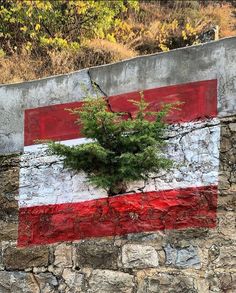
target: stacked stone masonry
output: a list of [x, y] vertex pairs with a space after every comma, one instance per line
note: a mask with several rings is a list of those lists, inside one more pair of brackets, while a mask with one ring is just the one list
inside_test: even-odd
[[57, 293], [95, 292], [100, 293], [121, 293], [188, 292], [223, 292], [232, 293], [236, 291], [236, 275], [235, 266], [236, 262], [235, 227], [235, 208], [236, 174], [235, 164], [236, 156], [236, 117], [221, 119], [221, 140], [219, 192], [218, 203], [218, 221], [216, 229], [167, 230], [153, 233], [141, 233], [122, 236], [83, 240], [67, 243], [21, 248], [16, 248], [17, 230], [17, 197], [19, 169], [19, 157], [15, 155], [1, 157], [1, 173], [0, 197], [1, 201], [0, 228], [1, 251], [0, 258], [0, 293], [7, 293]]
[[[236, 38], [230, 38], [202, 45], [176, 50], [166, 53], [136, 58], [110, 65], [82, 70], [74, 73], [20, 84], [4, 85], [0, 88], [0, 293], [163, 293], [236, 293], [236, 236], [235, 229], [236, 165]], [[103, 191], [95, 191], [92, 186], [84, 184], [84, 176], [63, 170], [62, 161], [43, 150], [36, 152], [23, 152], [24, 144], [24, 109], [81, 101], [87, 92], [94, 94], [93, 82], [102, 96], [112, 96], [139, 90], [189, 83], [204, 80], [217, 80], [217, 118], [196, 122], [193, 129], [187, 122], [184, 129], [180, 124], [170, 127], [167, 137], [168, 141], [168, 154], [174, 158], [178, 165], [168, 173], [158, 174], [146, 182], [138, 182], [130, 187], [129, 192], [133, 193], [157, 190], [160, 184], [166, 188], [178, 188], [181, 182], [193, 182], [200, 186], [204, 181], [211, 185], [218, 184], [217, 222], [215, 228], [193, 228], [129, 234], [122, 236], [115, 236], [95, 238], [44, 245], [35, 245], [27, 247], [17, 247], [19, 207], [23, 207], [35, 200], [41, 201], [40, 194], [52, 199], [52, 190], [56, 203], [62, 193], [70, 195], [70, 200], [79, 201], [78, 194], [82, 197], [86, 195], [95, 196]], [[51, 181], [42, 180], [46, 175]], [[206, 196], [204, 204], [210, 200]]]

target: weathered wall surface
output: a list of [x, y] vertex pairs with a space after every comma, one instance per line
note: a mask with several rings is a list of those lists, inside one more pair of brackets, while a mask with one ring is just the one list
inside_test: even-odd
[[9, 85], [2, 85], [0, 88], [1, 113], [0, 120], [1, 129], [0, 136], [1, 145], [0, 152], [5, 154], [23, 150], [23, 110], [25, 109], [69, 102], [79, 101], [89, 92], [94, 95], [91, 82], [96, 83], [102, 95], [117, 95], [123, 93], [146, 89], [195, 81], [217, 79], [218, 83], [218, 110], [220, 116], [231, 115], [236, 109], [235, 101], [236, 87], [235, 67], [236, 65], [236, 51], [235, 49], [236, 41], [235, 37], [222, 40], [188, 48], [174, 50], [166, 53], [156, 54], [150, 56], [140, 57], [110, 65], [87, 69], [66, 75], [58, 76], [35, 81]]
[[[1, 141], [0, 152], [4, 155], [0, 156], [0, 293], [35, 293], [67, 293], [84, 292], [113, 293], [190, 292], [203, 293], [223, 292], [232, 293], [236, 291], [235, 208], [236, 180], [236, 37], [204, 45], [146, 57], [141, 57], [111, 65], [85, 70], [67, 75], [26, 83], [0, 87], [0, 129]], [[180, 125], [173, 126], [169, 133], [169, 156], [175, 156], [179, 166], [168, 174], [162, 174], [145, 183], [139, 183], [131, 188], [132, 192], [140, 192], [140, 187], [152, 192], [166, 185], [166, 189], [177, 188], [188, 181], [190, 185], [218, 184], [218, 203], [216, 223], [213, 228], [163, 229], [159, 231], [95, 238], [26, 247], [17, 247], [19, 206], [35, 204], [39, 205], [43, 195], [50, 203], [61, 202], [60, 194], [67, 194], [72, 202], [88, 196], [88, 200], [101, 193], [84, 184], [83, 177], [65, 171], [62, 167], [61, 161], [47, 154], [43, 151], [19, 153], [23, 151], [24, 123], [24, 109], [82, 100], [87, 90], [94, 94], [91, 84], [91, 80], [95, 82], [103, 95], [115, 95], [144, 89], [210, 79], [218, 79], [218, 117], [184, 128]], [[211, 193], [200, 201], [203, 206], [209, 206], [209, 211], [214, 216], [215, 208], [212, 204]], [[172, 211], [170, 206], [164, 211], [167, 215]], [[54, 234], [60, 234], [60, 230], [55, 230]], [[69, 224], [61, 222], [62, 227]], [[199, 207], [190, 207], [196, 211]], [[46, 225], [43, 221], [40, 226]]]
[[0, 270], [0, 292], [30, 292], [110, 292], [137, 292], [141, 293], [152, 292], [235, 292], [236, 288], [235, 277], [235, 261], [236, 256], [235, 245], [235, 187], [236, 183], [235, 164], [236, 152], [234, 147], [236, 139], [236, 117], [222, 120], [221, 125], [220, 182], [220, 191], [218, 201], [218, 210], [217, 229], [207, 229], [203, 228], [183, 230], [169, 230], [152, 233], [141, 233], [124, 236], [109, 237], [84, 240], [44, 246], [37, 246], [29, 248], [16, 248], [17, 230], [17, 191], [19, 161], [17, 156], [7, 157], [1, 161], [1, 229], [0, 233], [1, 245]]
[[0, 135], [1, 147], [0, 153], [9, 153], [18, 152], [23, 150], [24, 142], [23, 130], [24, 126], [24, 109], [33, 108], [43, 106], [77, 101], [83, 99], [88, 91], [93, 95], [93, 90], [87, 69], [70, 74], [58, 76], [35, 81], [9, 85], [3, 85], [0, 87], [1, 113], [0, 119], [1, 131]]
[[[147, 182], [141, 181], [129, 186], [127, 192], [138, 192], [138, 188], [144, 191], [164, 190], [193, 187], [191, 186], [201, 187], [203, 182], [207, 185], [216, 184], [218, 180], [219, 150], [220, 138], [220, 121], [216, 118], [196, 123], [193, 125], [187, 123], [183, 126], [178, 125], [170, 127], [168, 134], [167, 156], [175, 162], [175, 167], [168, 171], [164, 171], [157, 175], [153, 174]], [[26, 151], [21, 157], [21, 184], [19, 192], [20, 196], [20, 201], [19, 203], [21, 207], [47, 204], [84, 201], [85, 198], [89, 200], [99, 198], [101, 193], [107, 196], [104, 190], [97, 189], [92, 186], [85, 179], [86, 175], [81, 173], [80, 174], [63, 168], [63, 160], [48, 153], [46, 148], [41, 147], [35, 152]], [[186, 156], [189, 162], [186, 165]]]
[[129, 91], [133, 91], [142, 90], [147, 88], [151, 88], [203, 80], [217, 79], [218, 83], [218, 112], [221, 117], [232, 114], [236, 109], [235, 97], [236, 91], [236, 82], [235, 71], [236, 61], [235, 38], [230, 38], [219, 41], [197, 46], [181, 49], [174, 50], [169, 52], [156, 55], [155, 54], [148, 57], [139, 57], [129, 60], [113, 64], [91, 69], [90, 74], [92, 80], [99, 85], [100, 89], [109, 96]]

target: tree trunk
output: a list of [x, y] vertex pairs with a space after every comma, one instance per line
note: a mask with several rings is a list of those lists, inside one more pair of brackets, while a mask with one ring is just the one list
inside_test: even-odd
[[121, 181], [117, 182], [118, 183], [112, 185], [109, 189], [108, 192], [108, 196], [114, 196], [116, 195], [125, 193], [127, 189], [127, 185], [126, 182], [122, 181]]

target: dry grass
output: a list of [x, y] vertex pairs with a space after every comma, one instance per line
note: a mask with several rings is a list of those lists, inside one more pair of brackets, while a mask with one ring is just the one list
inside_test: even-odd
[[[10, 56], [5, 57], [0, 55], [0, 83], [11, 83], [41, 78], [47, 76], [66, 73], [88, 67], [105, 64], [133, 57], [139, 54], [151, 53], [186, 45], [181, 35], [186, 23], [190, 23], [197, 35], [212, 26], [219, 25], [220, 38], [236, 35], [236, 9], [228, 3], [223, 2], [218, 4], [214, 0], [205, 5], [201, 5], [196, 1], [169, 1], [167, 5], [162, 5], [157, 1], [141, 1], [139, 14], [131, 10], [128, 19], [125, 19], [125, 26], [114, 32], [117, 39], [117, 44], [106, 40], [100, 40], [96, 39], [92, 40], [82, 47], [77, 51], [45, 49], [37, 48], [36, 52], [30, 52], [23, 51], [19, 53], [14, 53]], [[191, 45], [191, 35], [187, 41], [190, 41], [187, 45]], [[175, 28], [175, 20], [179, 24]]]
[[11, 83], [34, 79], [38, 78], [37, 70], [41, 71], [40, 75], [43, 76], [43, 73], [41, 69], [42, 65], [40, 60], [33, 60], [29, 55], [25, 54], [14, 54], [8, 57], [1, 57], [0, 60], [0, 69], [1, 73], [0, 78], [0, 83], [4, 84], [5, 83]]
[[[201, 37], [202, 33], [207, 31], [213, 27], [219, 26], [219, 37], [222, 38], [236, 35], [236, 9], [230, 4], [222, 1], [222, 3], [218, 3], [214, 1], [208, 2], [204, 5], [196, 1], [170, 1], [164, 6], [160, 1], [154, 2], [147, 2], [143, 1], [140, 6], [142, 11], [139, 14], [131, 13], [129, 19], [129, 25], [132, 29], [133, 34], [132, 38], [128, 38], [127, 45], [141, 54], [146, 54], [180, 47], [197, 43]], [[186, 25], [190, 25], [191, 32], [186, 29]], [[187, 34], [187, 39], [184, 39], [183, 32]]]
[[117, 62], [117, 60], [130, 58], [135, 56], [136, 54], [135, 52], [124, 45], [107, 41], [108, 40], [103, 40], [95, 39], [90, 42], [88, 46], [92, 49], [96, 51], [110, 52], [115, 59]]
[[229, 4], [227, 3], [219, 5], [211, 5], [204, 7], [202, 7], [200, 11], [202, 15], [205, 19], [206, 20], [213, 25], [215, 24], [219, 25], [219, 33], [221, 38], [226, 37], [235, 36], [236, 34], [236, 9], [232, 9], [234, 8]]
[[58, 74], [63, 74], [84, 68], [113, 62], [133, 57], [137, 54], [123, 45], [103, 40], [94, 40], [78, 51], [63, 51], [49, 50], [35, 56], [26, 52], [22, 52], [19, 54], [15, 53], [7, 57], [0, 57], [0, 69], [1, 73], [0, 78], [0, 83], [11, 83], [31, 80]]

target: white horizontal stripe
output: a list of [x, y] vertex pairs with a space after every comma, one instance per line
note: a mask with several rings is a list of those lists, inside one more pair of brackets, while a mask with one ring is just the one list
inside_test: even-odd
[[[65, 145], [70, 146], [78, 145], [94, 141], [92, 139], [84, 138], [78, 138], [76, 139], [67, 140], [63, 141], [60, 141], [60, 143]], [[24, 152], [37, 152], [42, 151], [47, 149], [47, 145], [46, 143], [44, 144], [37, 144], [26, 146], [24, 148]]]
[[[129, 192], [133, 192], [163, 190], [214, 185], [218, 183], [220, 129], [219, 120], [217, 118], [202, 122], [194, 122], [175, 125], [169, 127], [168, 134], [167, 156], [178, 163], [173, 169], [167, 171], [163, 171], [158, 174], [153, 174], [152, 178], [146, 182], [136, 182], [129, 186]], [[79, 202], [106, 197], [106, 191], [94, 188], [86, 179], [86, 175], [82, 173], [78, 174], [63, 168], [63, 163], [61, 159], [48, 153], [45, 147], [41, 148], [39, 146], [35, 148], [25, 147], [26, 152], [22, 155], [21, 162], [20, 176], [19, 203], [20, 207], [27, 207], [40, 205], [57, 204], [75, 202]], [[87, 139], [78, 139], [69, 141], [70, 145], [87, 142]]]

